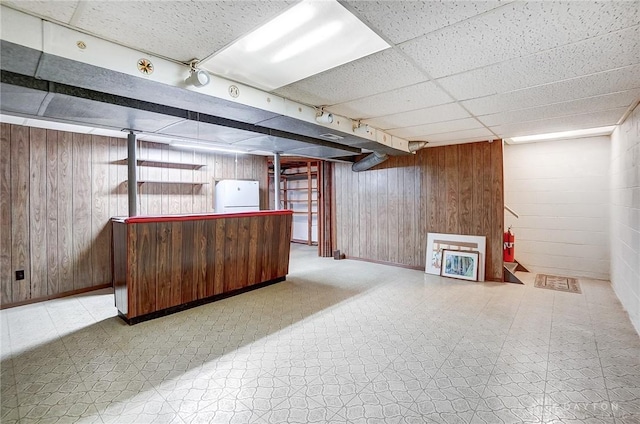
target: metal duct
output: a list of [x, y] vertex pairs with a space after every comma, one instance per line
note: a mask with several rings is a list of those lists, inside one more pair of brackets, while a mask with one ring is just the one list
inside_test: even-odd
[[360, 161], [356, 162], [352, 165], [352, 171], [359, 172], [367, 170], [387, 160], [389, 156], [385, 153], [374, 152], [369, 155]]
[[[131, 75], [126, 72], [108, 69], [12, 43], [3, 39], [0, 43], [0, 68], [2, 72], [30, 77], [36, 81], [47, 82], [77, 90], [77, 95], [73, 92], [63, 93], [73, 96], [82, 97], [83, 90], [102, 94], [93, 100], [110, 102], [104, 99], [110, 96], [129, 99], [129, 103], [154, 104], [160, 108], [151, 111], [165, 114], [164, 108], [191, 112], [210, 116], [213, 121], [207, 123], [225, 126], [224, 122], [218, 121], [235, 122], [231, 127], [301, 141], [312, 145], [309, 152], [294, 152], [298, 155], [317, 157], [319, 153], [322, 157], [343, 156], [342, 152], [335, 153], [327, 150], [335, 148], [358, 154], [364, 149], [388, 153], [395, 156], [409, 154], [406, 150], [400, 149], [352, 134], [350, 126], [348, 133], [338, 127], [333, 129], [294, 117], [256, 107], [234, 100], [227, 100], [207, 94], [185, 89], [183, 85], [172, 85]], [[333, 147], [319, 144], [319, 140], [332, 142]], [[134, 128], [134, 125], [128, 124], [118, 128]], [[337, 136], [339, 139], [328, 139], [327, 135]], [[83, 122], [84, 124], [101, 126], [97, 123]], [[137, 107], [133, 104], [126, 104], [127, 107]], [[319, 145], [330, 149], [321, 149]], [[14, 112], [27, 113], [20, 110]], [[9, 83], [3, 77], [3, 82]], [[79, 109], [86, 111], [85, 107]]]
[[426, 141], [409, 141], [408, 146], [408, 150], [413, 153], [425, 147], [429, 143]]
[[[246, 145], [250, 148], [260, 150], [282, 151], [290, 154], [324, 158], [340, 157], [346, 154], [361, 154], [360, 148], [286, 131], [179, 108], [47, 81], [24, 75], [0, 70], [0, 111], [54, 119], [59, 121], [119, 130], [126, 128], [159, 135], [189, 139], [200, 139], [211, 141], [222, 139], [228, 144]], [[285, 144], [289, 147], [281, 147], [269, 148], [274, 144]]]

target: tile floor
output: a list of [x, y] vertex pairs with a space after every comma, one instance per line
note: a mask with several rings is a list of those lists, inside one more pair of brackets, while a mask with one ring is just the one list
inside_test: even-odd
[[640, 423], [640, 340], [607, 282], [581, 279], [582, 295], [533, 288], [533, 275], [522, 274], [528, 285], [467, 282], [445, 279], [415, 271], [361, 262], [316, 258], [314, 249], [294, 245], [288, 281], [242, 295], [130, 327], [117, 318], [112, 295], [104, 291], [1, 311], [1, 422], [170, 423], [323, 423], [520, 423]]

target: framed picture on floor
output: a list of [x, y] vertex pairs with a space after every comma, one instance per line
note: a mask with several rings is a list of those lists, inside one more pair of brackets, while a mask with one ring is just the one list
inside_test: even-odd
[[473, 281], [477, 281], [478, 277], [478, 272], [479, 256], [478, 252], [451, 250], [444, 249], [442, 252], [441, 276]]
[[425, 273], [436, 275], [441, 275], [442, 252], [444, 249], [471, 252], [478, 252], [479, 256], [478, 267], [478, 281], [485, 281], [486, 236], [477, 236], [437, 233], [427, 233], [426, 256], [426, 264]]

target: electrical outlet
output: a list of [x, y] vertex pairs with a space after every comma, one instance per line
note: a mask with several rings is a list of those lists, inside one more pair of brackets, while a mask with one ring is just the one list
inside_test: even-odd
[[25, 279], [25, 275], [24, 270], [18, 270], [15, 272], [16, 278], [16, 280], [23, 280]]

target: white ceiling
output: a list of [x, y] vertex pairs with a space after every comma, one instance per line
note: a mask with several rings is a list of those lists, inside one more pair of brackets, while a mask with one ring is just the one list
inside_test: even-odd
[[[388, 49], [275, 90], [279, 95], [356, 119], [410, 140], [428, 140], [433, 145], [569, 130], [616, 124], [640, 98], [640, 2], [636, 1], [392, 1], [348, 0], [341, 3], [393, 46]], [[2, 0], [4, 4], [145, 52], [182, 62], [210, 57], [248, 32], [290, 7], [293, 1], [10, 1]]]

